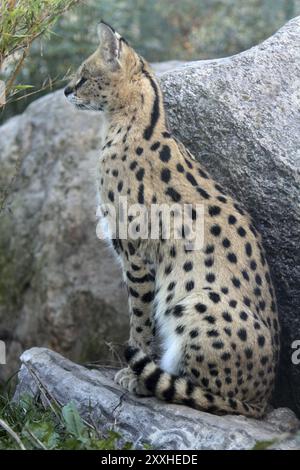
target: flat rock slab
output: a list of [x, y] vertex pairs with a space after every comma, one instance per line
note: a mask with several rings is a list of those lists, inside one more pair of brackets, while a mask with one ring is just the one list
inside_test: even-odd
[[274, 410], [262, 421], [232, 415], [218, 416], [196, 410], [183, 406], [166, 404], [153, 398], [138, 398], [126, 392], [112, 381], [115, 371], [108, 369], [90, 370], [74, 363], [55, 352], [44, 348], [33, 348], [24, 352], [21, 357], [22, 364], [18, 377], [18, 384], [14, 399], [18, 400], [24, 394], [36, 396], [41, 388], [62, 405], [73, 400], [83, 418], [93, 423], [101, 430], [114, 428], [123, 436], [124, 440], [132, 442], [135, 448], [143, 449], [145, 443], [156, 449], [184, 450], [188, 449], [203, 450], [226, 450], [251, 449], [259, 441], [274, 441], [273, 448], [280, 449], [300, 449], [299, 421], [291, 410], [284, 408]]

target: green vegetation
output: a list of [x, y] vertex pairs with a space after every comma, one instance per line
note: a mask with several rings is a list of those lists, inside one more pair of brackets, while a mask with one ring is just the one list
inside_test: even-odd
[[251, 450], [265, 450], [269, 449], [272, 445], [276, 444], [277, 440], [275, 438], [274, 440], [264, 441], [258, 441]]
[[79, 1], [77, 0], [5, 0], [0, 2], [0, 70], [6, 69], [6, 95], [7, 99], [18, 91], [35, 87], [29, 83], [28, 85], [20, 84], [14, 86], [14, 83], [21, 69], [33, 43], [39, 37], [47, 33], [61, 14], [69, 9]]
[[85, 422], [80, 416], [74, 403], [72, 402], [60, 408], [57, 404], [51, 403], [51, 406], [46, 408], [40, 402], [29, 397], [25, 397], [17, 404], [10, 401], [8, 397], [2, 395], [0, 398], [0, 450], [7, 449], [21, 449], [25, 450], [38, 449], [49, 450], [54, 449], [58, 450], [62, 449], [67, 450], [100, 450], [131, 449], [132, 445], [131, 443], [120, 444], [121, 436], [116, 432], [112, 430], [100, 434], [93, 425]]

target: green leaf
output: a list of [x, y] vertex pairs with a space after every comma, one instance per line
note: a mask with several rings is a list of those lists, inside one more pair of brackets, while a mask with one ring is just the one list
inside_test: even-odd
[[260, 441], [258, 441], [251, 450], [265, 450], [269, 448], [271, 446], [276, 442], [276, 439], [272, 440]]
[[95, 443], [96, 448], [100, 450], [115, 450], [117, 447], [117, 442], [121, 437], [121, 435], [114, 431], [110, 430], [109, 432], [108, 430], [108, 437]]
[[85, 445], [80, 441], [74, 437], [70, 438], [68, 438], [61, 442], [59, 448], [65, 450], [79, 450], [86, 449], [86, 445]]
[[31, 89], [35, 87], [32, 85], [17, 85], [12, 88], [15, 90], [20, 90]]
[[124, 446], [123, 446], [122, 450], [131, 450], [133, 446], [133, 443], [131, 442], [127, 442], [129, 441], [125, 442]]
[[66, 426], [67, 432], [74, 436], [78, 439], [83, 440], [87, 440], [87, 430], [82, 420], [74, 403], [72, 401], [66, 405], [62, 409], [62, 415]]
[[144, 450], [151, 450], [154, 448], [150, 445], [152, 444], [146, 443], [144, 443], [143, 446]]
[[55, 428], [53, 422], [48, 421], [44, 422], [32, 422], [28, 421], [25, 425], [24, 429], [22, 433], [24, 435], [29, 439], [31, 434], [37, 438], [47, 449], [52, 449], [56, 447], [58, 443], [60, 438], [59, 433], [55, 432]]

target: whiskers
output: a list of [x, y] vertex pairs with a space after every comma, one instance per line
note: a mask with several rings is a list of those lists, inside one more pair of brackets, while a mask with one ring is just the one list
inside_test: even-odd
[[88, 110], [95, 111], [102, 111], [103, 109], [104, 108], [100, 105], [96, 105], [98, 106], [88, 103], [90, 104], [84, 104], [83, 107]]
[[97, 111], [103, 111], [103, 107], [101, 104], [97, 104], [87, 103], [80, 99], [72, 93], [73, 94], [68, 95], [67, 97], [68, 101], [78, 109], [82, 110]]
[[75, 106], [79, 109], [83, 110], [96, 111], [101, 111], [104, 109], [100, 106], [98, 106], [90, 104], [84, 103], [77, 101], [78, 102], [74, 102]]

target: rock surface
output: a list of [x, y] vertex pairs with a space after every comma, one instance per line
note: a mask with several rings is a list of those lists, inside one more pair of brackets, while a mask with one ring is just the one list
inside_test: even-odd
[[113, 371], [108, 369], [90, 370], [75, 364], [56, 353], [43, 348], [32, 348], [21, 355], [22, 366], [18, 378], [19, 382], [15, 395], [15, 400], [25, 393], [35, 396], [41, 389], [60, 404], [63, 405], [73, 400], [82, 416], [102, 430], [115, 428], [126, 441], [132, 442], [136, 448], [143, 448], [144, 443], [150, 444], [153, 449], [183, 450], [188, 449], [211, 450], [228, 449], [226, 450], [251, 449], [259, 441], [274, 441], [271, 448], [282, 449], [300, 449], [299, 421], [290, 410], [283, 408], [275, 410], [268, 414], [264, 421], [249, 419], [242, 416], [217, 416], [178, 405], [169, 405], [152, 398], [138, 398], [124, 391], [112, 381]]
[[0, 338], [7, 340], [7, 366], [1, 368], [0, 374], [19, 369], [16, 360], [23, 350], [33, 345], [45, 345], [62, 352], [72, 358], [82, 361], [108, 357], [105, 341], [124, 342], [126, 335], [127, 314], [126, 297], [119, 270], [107, 246], [96, 238], [96, 189], [94, 172], [100, 141], [101, 115], [79, 113], [68, 104], [60, 91], [34, 102], [23, 114], [8, 121], [1, 129], [0, 161], [2, 178], [6, 181], [17, 159], [22, 157], [22, 163], [9, 206], [10, 210], [1, 216], [0, 249], [0, 309], [1, 325]]
[[[0, 220], [0, 339], [5, 339], [8, 347], [8, 365], [1, 368], [0, 374], [17, 369], [17, 358], [21, 351], [33, 345], [44, 345], [55, 349], [73, 359], [82, 361], [108, 358], [105, 341], [122, 342], [127, 336], [127, 306], [119, 270], [104, 245], [95, 238], [95, 179], [93, 174], [99, 146], [101, 121], [99, 114], [77, 112], [67, 103], [60, 91], [34, 102], [22, 115], [10, 120], [0, 128], [0, 187], [5, 187], [15, 171], [16, 162], [21, 159], [20, 171], [6, 213]], [[174, 63], [170, 64], [171, 71], [162, 74], [161, 78], [171, 128], [218, 180], [240, 200], [254, 217], [263, 236], [278, 298], [281, 323], [283, 328], [283, 351], [275, 402], [277, 406], [288, 405], [300, 414], [300, 366], [292, 363], [292, 342], [300, 338], [299, 290], [300, 264], [299, 236], [300, 88], [300, 18], [296, 18], [259, 46], [227, 59], [196, 62], [174, 69]]]

